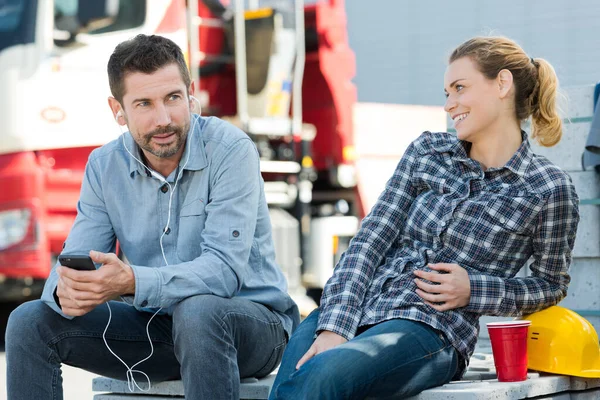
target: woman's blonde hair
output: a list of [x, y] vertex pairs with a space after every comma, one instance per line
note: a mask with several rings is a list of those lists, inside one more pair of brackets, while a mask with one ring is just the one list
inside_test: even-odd
[[551, 147], [560, 141], [562, 134], [562, 121], [558, 114], [557, 103], [558, 79], [552, 65], [542, 58], [530, 58], [518, 44], [508, 38], [500, 37], [475, 37], [458, 46], [450, 55], [449, 63], [464, 57], [470, 57], [476, 64], [481, 73], [489, 79], [495, 79], [501, 70], [506, 69], [512, 73], [515, 90], [515, 108], [517, 120], [523, 121], [532, 115], [532, 136], [541, 146]]

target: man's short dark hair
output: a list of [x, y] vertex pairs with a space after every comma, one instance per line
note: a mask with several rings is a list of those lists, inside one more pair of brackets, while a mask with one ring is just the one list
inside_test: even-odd
[[190, 86], [191, 80], [188, 68], [183, 54], [179, 46], [171, 40], [158, 35], [150, 35], [139, 34], [134, 38], [123, 42], [118, 45], [113, 52], [109, 60], [107, 68], [110, 89], [113, 96], [121, 105], [125, 91], [124, 77], [129, 73], [138, 72], [149, 74], [156, 72], [159, 69], [171, 64], [177, 64], [183, 81], [187, 89]]

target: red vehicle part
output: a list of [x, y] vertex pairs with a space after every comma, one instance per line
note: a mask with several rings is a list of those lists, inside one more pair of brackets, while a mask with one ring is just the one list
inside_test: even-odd
[[27, 219], [25, 233], [19, 241], [10, 244], [0, 252], [0, 300], [4, 301], [19, 300], [40, 294], [45, 279], [50, 271], [52, 256], [59, 253], [76, 215], [76, 207], [85, 165], [92, 147], [52, 150], [33, 152], [23, 152], [0, 155], [0, 179], [4, 190], [0, 191], [0, 213], [18, 213]]
[[[303, 120], [316, 126], [317, 134], [313, 144], [312, 153], [315, 166], [318, 171], [323, 171], [341, 164], [354, 164], [352, 112], [357, 99], [356, 88], [351, 81], [356, 72], [355, 56], [348, 43], [346, 14], [343, 0], [329, 0], [305, 7], [305, 23], [308, 41], [303, 90]], [[316, 49], [311, 42], [311, 38], [317, 40]]]
[[[303, 121], [316, 126], [317, 134], [312, 146], [313, 161], [317, 170], [324, 172], [341, 164], [354, 164], [352, 111], [357, 99], [356, 88], [351, 81], [355, 74], [355, 56], [348, 43], [346, 15], [343, 0], [328, 0], [305, 6], [306, 56], [303, 91]], [[206, 55], [200, 66], [201, 75], [200, 89], [208, 93], [209, 105], [202, 113], [219, 116], [230, 116], [236, 114], [235, 72], [232, 58], [227, 62], [228, 55], [222, 53], [225, 46], [224, 28], [208, 24], [199, 26], [200, 49]], [[200, 18], [216, 20], [221, 18], [202, 1], [198, 1]]]

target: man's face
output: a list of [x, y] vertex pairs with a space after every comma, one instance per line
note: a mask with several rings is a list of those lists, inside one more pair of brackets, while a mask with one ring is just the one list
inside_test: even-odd
[[131, 134], [144, 153], [147, 158], [158, 157], [156, 158], [179, 160], [183, 152], [190, 125], [190, 107], [186, 88], [176, 64], [170, 64], [150, 74], [135, 72], [126, 74], [124, 79], [125, 87], [125, 93], [123, 97], [124, 116]]

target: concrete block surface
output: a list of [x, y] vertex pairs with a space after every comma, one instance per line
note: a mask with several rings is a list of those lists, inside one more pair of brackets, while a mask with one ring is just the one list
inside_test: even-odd
[[600, 257], [600, 206], [594, 205], [579, 205], [580, 217], [580, 221], [578, 227], [577, 234], [573, 251], [573, 257], [580, 258]]
[[[472, 381], [455, 381], [437, 388], [430, 389], [410, 398], [410, 400], [507, 400], [544, 397], [550, 397], [573, 391], [572, 378], [566, 376], [552, 375], [541, 375], [537, 373], [529, 373], [527, 381], [519, 382], [500, 382], [496, 380]], [[600, 379], [589, 379], [579, 378], [577, 384], [586, 386], [590, 389], [596, 389], [595, 394], [600, 396]], [[580, 379], [586, 380], [584, 384]]]
[[[98, 392], [110, 392], [112, 396], [116, 394], [134, 397], [125, 397], [139, 400], [145, 399], [137, 396], [145, 396], [153, 400], [158, 399], [155, 397], [148, 397], [153, 395], [172, 396], [168, 398], [183, 398], [184, 392], [182, 381], [169, 381], [157, 383], [153, 383], [151, 389], [147, 392], [140, 391], [136, 388], [133, 392], [129, 391], [127, 382], [104, 377], [100, 377], [93, 380], [92, 385], [93, 391]], [[240, 399], [249, 400], [267, 399], [276, 374], [272, 374], [260, 380], [253, 378], [243, 379], [240, 389]], [[94, 400], [114, 400], [108, 397], [106, 398], [99, 398]]]

